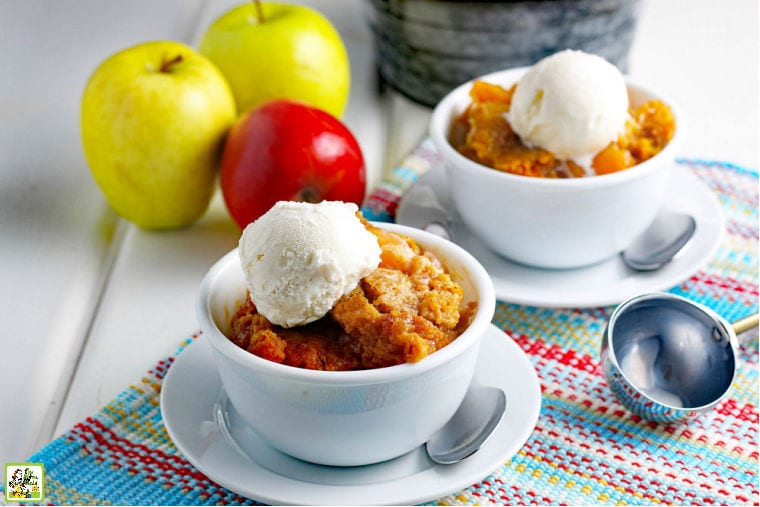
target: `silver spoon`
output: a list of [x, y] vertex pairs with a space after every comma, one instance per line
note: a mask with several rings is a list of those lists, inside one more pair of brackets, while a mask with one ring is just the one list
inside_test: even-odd
[[658, 213], [654, 221], [627, 249], [622, 252], [622, 260], [630, 268], [637, 271], [652, 271], [660, 268], [670, 261], [690, 240], [696, 229], [696, 221], [689, 215], [676, 212], [666, 211]]
[[473, 454], [479, 449], [495, 429], [502, 417], [506, 407], [506, 395], [500, 388], [472, 383], [469, 388], [459, 408], [452, 417], [426, 444], [426, 450], [429, 456], [434, 462], [447, 465], [456, 463]]
[[[429, 456], [434, 462], [447, 465], [456, 463], [475, 453], [489, 437], [500, 421], [506, 408], [506, 396], [502, 389], [495, 387], [471, 383], [461, 404], [453, 416], [426, 444], [426, 450]], [[424, 224], [423, 229], [446, 239], [451, 239], [448, 217], [440, 210], [433, 219]]]
[[[504, 392], [499, 388], [472, 383], [469, 387], [461, 404], [453, 416], [426, 444], [426, 450], [429, 456], [434, 462], [447, 465], [456, 463], [475, 453], [483, 444], [495, 429], [502, 417], [506, 407], [506, 397]], [[447, 239], [451, 239], [447, 220], [438, 219], [427, 222], [422, 229]]]

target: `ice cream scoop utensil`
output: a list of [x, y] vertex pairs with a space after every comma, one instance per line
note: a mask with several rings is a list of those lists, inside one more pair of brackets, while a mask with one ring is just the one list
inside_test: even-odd
[[622, 303], [613, 311], [604, 333], [601, 348], [602, 370], [611, 389], [621, 403], [633, 413], [650, 420], [661, 422], [673, 422], [693, 417], [714, 407], [727, 395], [736, 375], [738, 348], [737, 334], [758, 325], [757, 314], [732, 325], [710, 309], [679, 296], [667, 293], [654, 293], [637, 296]]
[[661, 211], [650, 226], [626, 249], [622, 253], [622, 259], [627, 266], [637, 271], [650, 271], [658, 269], [668, 263], [691, 239], [696, 229], [696, 222], [690, 215], [669, 211]]
[[440, 464], [454, 464], [473, 454], [480, 448], [500, 422], [506, 408], [506, 394], [499, 388], [472, 383], [469, 388], [459, 408], [448, 422], [426, 444], [427, 453], [432, 460]]

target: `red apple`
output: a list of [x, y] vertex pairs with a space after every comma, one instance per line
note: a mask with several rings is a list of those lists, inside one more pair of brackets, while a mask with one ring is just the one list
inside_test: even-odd
[[290, 100], [276, 100], [250, 110], [239, 119], [229, 133], [222, 155], [220, 184], [226, 205], [233, 219], [243, 228], [263, 214], [279, 200], [318, 202], [324, 200], [337, 200], [361, 204], [365, 194], [365, 168], [361, 149], [349, 129], [339, 120], [320, 109]]

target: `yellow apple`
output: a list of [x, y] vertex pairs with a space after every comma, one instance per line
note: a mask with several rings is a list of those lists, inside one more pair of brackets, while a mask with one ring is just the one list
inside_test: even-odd
[[209, 26], [200, 42], [199, 51], [215, 63], [230, 83], [240, 113], [274, 99], [295, 99], [324, 110], [339, 118], [343, 115], [349, 93], [350, 73], [348, 57], [340, 36], [332, 25], [322, 14], [305, 6], [263, 2], [248, 2], [229, 10]]
[[134, 46], [112, 55], [99, 65], [88, 81], [81, 101], [81, 136], [86, 159], [95, 180], [113, 209], [124, 218], [146, 229], [162, 229], [186, 226], [197, 220], [207, 208], [214, 189], [215, 177], [224, 137], [236, 118], [234, 99], [225, 78], [210, 61], [188, 46], [173, 41], [153, 41]]

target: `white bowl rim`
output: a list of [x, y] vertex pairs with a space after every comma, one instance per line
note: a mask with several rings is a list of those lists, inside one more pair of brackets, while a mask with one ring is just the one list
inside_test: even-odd
[[416, 363], [407, 363], [381, 368], [346, 371], [329, 371], [313, 370], [281, 364], [257, 356], [237, 346], [222, 333], [212, 319], [208, 302], [211, 288], [215, 280], [225, 271], [239, 266], [238, 249], [233, 249], [216, 262], [205, 275], [196, 297], [196, 313], [202, 329], [202, 334], [216, 351], [245, 368], [265, 374], [300, 382], [328, 385], [365, 385], [397, 381], [424, 373], [457, 358], [482, 337], [493, 317], [495, 308], [495, 294], [492, 282], [484, 267], [468, 252], [454, 243], [426, 231], [398, 224], [373, 222], [374, 225], [393, 232], [400, 232], [411, 237], [426, 249], [440, 252], [445, 251], [446, 256], [453, 256], [466, 268], [475, 288], [478, 306], [470, 324], [464, 332], [449, 344]]
[[[679, 106], [650, 87], [642, 84], [628, 75], [623, 75], [629, 91], [639, 91], [657, 98], [667, 104], [673, 114], [675, 121], [674, 135], [664, 148], [652, 158], [620, 171], [608, 174], [574, 178], [543, 178], [518, 175], [494, 169], [469, 159], [457, 151], [448, 140], [450, 118], [462, 111], [451, 112], [453, 104], [464, 95], [468, 95], [473, 83], [478, 80], [505, 85], [515, 82], [531, 68], [527, 66], [500, 70], [474, 78], [458, 86], [445, 95], [434, 108], [429, 125], [429, 132], [443, 159], [449, 169], [463, 170], [473, 175], [488, 178], [492, 181], [509, 182], [520, 185], [543, 187], [595, 188], [611, 186], [644, 176], [650, 172], [660, 169], [662, 160], [673, 160], [685, 141], [686, 131], [683, 115]], [[449, 163], [450, 160], [456, 160], [456, 164]]]

